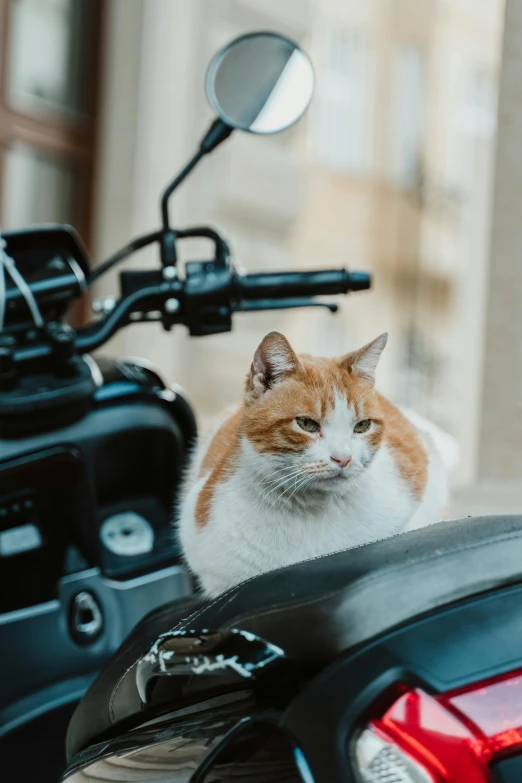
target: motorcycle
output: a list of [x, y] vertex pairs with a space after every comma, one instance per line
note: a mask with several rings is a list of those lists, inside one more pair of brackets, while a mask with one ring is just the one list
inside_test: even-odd
[[[43, 780], [51, 768], [53, 743], [41, 735], [50, 725], [57, 748], [68, 719], [66, 783], [110, 781], [251, 781], [401, 783], [511, 783], [522, 778], [522, 626], [518, 609], [522, 587], [522, 518], [513, 517], [477, 519], [442, 524], [262, 575], [207, 603], [197, 597], [169, 531], [171, 497], [196, 430], [192, 409], [179, 389], [167, 389], [155, 371], [138, 362], [95, 362], [89, 355], [121, 327], [136, 321], [159, 320], [166, 330], [183, 323], [195, 337], [231, 330], [233, 312], [319, 305], [317, 297], [367, 289], [371, 281], [367, 273], [332, 270], [245, 275], [233, 269], [227, 244], [218, 232], [203, 226], [179, 231], [170, 226], [168, 199], [199, 161], [238, 129], [263, 134], [285, 129], [304, 113], [313, 91], [311, 62], [295, 43], [272, 33], [256, 33], [235, 40], [215, 56], [207, 75], [207, 94], [217, 116], [192, 159], [162, 194], [162, 229], [136, 240], [92, 272], [77, 236], [65, 227], [4, 234], [3, 264], [14, 284], [0, 288], [0, 372], [0, 521], [1, 589], [0, 770], [20, 782], [33, 758], [33, 779]], [[67, 304], [88, 285], [142, 246], [159, 243], [161, 268], [121, 273], [121, 299], [98, 321], [74, 332], [61, 321]], [[215, 247], [212, 260], [187, 263], [183, 278], [177, 268], [176, 243], [192, 236], [209, 238]]]

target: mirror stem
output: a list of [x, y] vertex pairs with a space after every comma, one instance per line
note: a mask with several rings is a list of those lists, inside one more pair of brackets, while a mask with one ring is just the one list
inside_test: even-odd
[[215, 119], [207, 132], [200, 145], [200, 150], [202, 150], [205, 155], [211, 152], [231, 135], [234, 129], [225, 123], [220, 119]]
[[167, 187], [162, 195], [161, 204], [162, 222], [164, 231], [169, 231], [170, 229], [168, 207], [168, 202], [173, 192], [185, 179], [205, 154], [200, 148], [187, 164]]
[[227, 125], [220, 119], [215, 119], [201, 142], [198, 150], [188, 163], [176, 177], [167, 187], [162, 196], [161, 203], [162, 221], [164, 231], [170, 231], [170, 226], [168, 208], [168, 203], [171, 195], [185, 179], [202, 158], [205, 155], [211, 152], [231, 135], [233, 128]]

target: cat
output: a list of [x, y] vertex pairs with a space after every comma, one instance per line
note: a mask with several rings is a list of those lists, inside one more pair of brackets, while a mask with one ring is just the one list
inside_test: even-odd
[[374, 389], [376, 367], [388, 339], [385, 333], [358, 350], [336, 359], [297, 355], [283, 335], [271, 331], [257, 348], [246, 382], [243, 405], [226, 418], [211, 440], [197, 447], [182, 493], [179, 520], [180, 540], [188, 566], [197, 577], [206, 596], [212, 598], [258, 574], [332, 552], [361, 545], [440, 520], [448, 499], [448, 483], [443, 461], [430, 435], [418, 429], [400, 410]]

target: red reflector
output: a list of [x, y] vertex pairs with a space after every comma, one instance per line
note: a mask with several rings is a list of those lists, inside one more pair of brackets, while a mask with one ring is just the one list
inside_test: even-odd
[[395, 742], [413, 758], [420, 762], [425, 769], [430, 772], [436, 781], [442, 783], [486, 783], [490, 779], [483, 762], [480, 744], [470, 729], [449, 712], [433, 698], [420, 690], [416, 690], [405, 694], [390, 708], [381, 720], [373, 721], [372, 725]]
[[[403, 693], [380, 719], [371, 721], [366, 728], [376, 736], [393, 744], [404, 753], [403, 759], [412, 758], [436, 783], [490, 783], [489, 764], [493, 758], [522, 749], [522, 672], [516, 672], [436, 697], [431, 696], [418, 689]], [[414, 768], [408, 780], [415, 778]], [[365, 780], [381, 780], [366, 776]]]
[[482, 737], [483, 755], [488, 759], [507, 750], [513, 750], [522, 745], [522, 674], [513, 673], [459, 692], [445, 695], [439, 698], [440, 703], [446, 705], [475, 727]]

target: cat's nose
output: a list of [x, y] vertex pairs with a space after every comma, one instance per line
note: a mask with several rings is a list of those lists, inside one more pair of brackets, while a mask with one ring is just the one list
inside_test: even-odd
[[351, 456], [347, 455], [332, 455], [331, 460], [336, 463], [339, 467], [344, 468], [350, 464], [351, 460]]

